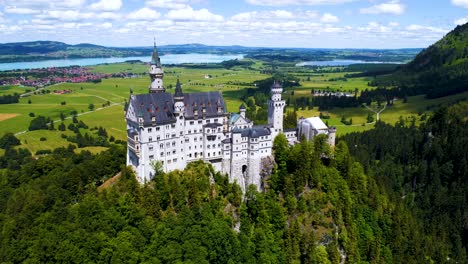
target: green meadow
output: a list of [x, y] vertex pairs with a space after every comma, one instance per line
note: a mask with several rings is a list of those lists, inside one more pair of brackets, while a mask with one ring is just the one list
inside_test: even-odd
[[[147, 74], [147, 65], [141, 64], [120, 63], [90, 67], [91, 71], [106, 73], [131, 72], [138, 75], [133, 78], [117, 78], [105, 79], [99, 83], [64, 83], [46, 87], [51, 93], [39, 94], [32, 94], [27, 97], [21, 98], [19, 104], [0, 105], [0, 134], [7, 132], [17, 133], [23, 145], [34, 153], [38, 150], [51, 149], [69, 144], [60, 134], [70, 135], [74, 133], [68, 130], [64, 132], [55, 130], [26, 131], [32, 118], [30, 114], [46, 116], [56, 121], [55, 128], [60, 124], [60, 116], [62, 112], [68, 119], [63, 122], [67, 125], [71, 122], [70, 113], [75, 110], [78, 114], [78, 119], [84, 121], [90, 128], [103, 126], [109, 135], [121, 140], [126, 140], [126, 127], [124, 117], [124, 103], [129, 97], [131, 89], [136, 94], [147, 93], [150, 80]], [[249, 85], [254, 81], [271, 77], [257, 70], [214, 68], [207, 69], [178, 67], [164, 67], [165, 73], [164, 82], [168, 92], [174, 92], [176, 81], [178, 77], [185, 93], [195, 92], [218, 91], [222, 92], [226, 102], [228, 111], [236, 113], [241, 102], [241, 96], [244, 89], [254, 87]], [[301, 86], [294, 88], [294, 97], [310, 96], [311, 89], [324, 89], [348, 91], [371, 89], [367, 85], [369, 78], [344, 78], [345, 73], [312, 73], [302, 72], [296, 76], [300, 79]], [[396, 100], [394, 105], [385, 109], [380, 115], [380, 120], [393, 124], [403, 117], [417, 116], [435, 109], [440, 106], [467, 99], [468, 93], [456, 95], [427, 101], [423, 96], [409, 97], [407, 104]], [[363, 106], [355, 108], [336, 108], [322, 113], [331, 117], [323, 121], [329, 125], [337, 127], [338, 135], [353, 132], [362, 131], [373, 128], [373, 123], [366, 124], [368, 114], [373, 112]], [[0, 90], [0, 95], [24, 92], [28, 88], [15, 86], [2, 86]], [[320, 112], [316, 108], [309, 110], [299, 110], [297, 115], [306, 117], [319, 116]], [[53, 90], [63, 90], [71, 89], [73, 93], [65, 94], [55, 94]], [[341, 123], [342, 116], [353, 121], [352, 125], [345, 125]], [[103, 147], [86, 147], [93, 152], [99, 152]], [[95, 111], [89, 111], [89, 104], [95, 105]], [[260, 63], [255, 63], [254, 69], [264, 66]], [[287, 110], [291, 112], [293, 108], [289, 106]], [[47, 139], [41, 142], [42, 137]], [[82, 131], [90, 133], [95, 133], [90, 131]], [[371, 108], [377, 107], [371, 104]]]

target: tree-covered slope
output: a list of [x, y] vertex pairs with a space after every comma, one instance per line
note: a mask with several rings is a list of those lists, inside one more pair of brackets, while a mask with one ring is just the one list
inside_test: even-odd
[[423, 227], [424, 233], [428, 236], [426, 244], [438, 257], [436, 263], [446, 262], [443, 258], [454, 260], [458, 263], [466, 263], [468, 248], [468, 121], [468, 102], [463, 102], [450, 107], [438, 110], [428, 122], [419, 128], [401, 121], [395, 126], [378, 123], [375, 129], [366, 132], [349, 134], [340, 139], [349, 144], [351, 154], [364, 166], [367, 174], [372, 175], [390, 196], [397, 200], [401, 200], [414, 214]]
[[468, 22], [467, 24], [458, 26], [443, 38], [417, 55], [413, 61], [403, 66], [391, 75], [378, 77], [372, 84], [378, 86], [399, 86], [407, 95], [424, 94], [431, 98], [444, 96], [468, 90]]
[[[252, 185], [242, 197], [239, 187], [201, 161], [189, 164], [185, 170], [158, 175], [155, 180], [144, 186], [138, 185], [132, 171], [122, 166], [125, 162], [125, 148], [114, 146], [97, 156], [86, 152], [75, 154], [73, 148], [59, 148], [49, 155], [34, 160], [26, 150], [17, 150], [14, 144], [5, 144], [5, 156], [0, 157], [0, 262], [5, 263], [299, 263], [339, 263], [344, 259], [349, 263], [443, 263], [449, 259], [462, 263], [466, 263], [466, 165], [466, 106], [437, 112], [424, 128], [378, 125], [376, 130], [360, 135], [354, 134], [339, 141], [332, 155], [324, 137], [290, 147], [283, 135], [274, 141], [276, 166], [271, 177], [265, 179], [266, 191], [259, 193]], [[103, 190], [95, 188], [121, 170], [121, 177], [115, 184]]]

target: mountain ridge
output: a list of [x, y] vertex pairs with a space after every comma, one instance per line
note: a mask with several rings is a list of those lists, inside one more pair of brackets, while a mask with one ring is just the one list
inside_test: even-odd
[[463, 92], [468, 90], [468, 44], [468, 23], [458, 26], [441, 39], [422, 51], [409, 63], [400, 67], [394, 72], [389, 75], [379, 77], [371, 83], [373, 86], [386, 87], [398, 87], [404, 95], [414, 95], [425, 94], [429, 98], [441, 97], [457, 93]]

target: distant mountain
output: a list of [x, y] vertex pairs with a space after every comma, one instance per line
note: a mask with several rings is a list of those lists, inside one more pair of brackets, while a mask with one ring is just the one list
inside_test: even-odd
[[[289, 63], [293, 65], [298, 62], [314, 60], [351, 59], [369, 61], [394, 62], [410, 61], [421, 49], [408, 49], [388, 50], [366, 49], [349, 49], [283, 48], [246, 47], [237, 45], [227, 46], [212, 46], [196, 43], [189, 44], [169, 45], [158, 46], [160, 54], [179, 54], [194, 53], [217, 54], [245, 54], [247, 58], [258, 59], [266, 61]], [[86, 43], [71, 45], [65, 43], [53, 41], [34, 41], [28, 42], [10, 43], [0, 44], [0, 63], [9, 62], [34, 61], [42, 60], [68, 58], [122, 57], [131, 56], [150, 56], [153, 46], [139, 47], [108, 47]]]
[[461, 92], [468, 91], [468, 22], [467, 24], [458, 26], [439, 41], [422, 51], [409, 63], [401, 67], [395, 72], [390, 75], [377, 78], [372, 84], [376, 86], [399, 86], [406, 95], [425, 94], [431, 98], [439, 97]]
[[35, 61], [42, 60], [68, 58], [84, 58], [109, 57], [143, 56], [149, 54], [143, 50], [138, 50], [132, 49], [107, 47], [86, 43], [74, 45], [70, 45], [65, 43], [53, 41], [33, 41], [31, 42], [25, 42], [0, 44], [0, 63], [5, 62]]

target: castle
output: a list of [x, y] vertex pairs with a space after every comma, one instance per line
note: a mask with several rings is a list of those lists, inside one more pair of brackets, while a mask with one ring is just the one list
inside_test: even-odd
[[318, 117], [298, 120], [298, 129], [283, 130], [283, 117], [285, 102], [282, 98], [283, 88], [280, 83], [275, 81], [271, 88], [271, 98], [268, 102], [268, 124], [255, 126], [246, 116], [246, 108], [241, 104], [238, 113], [228, 113], [221, 92], [183, 93], [182, 86], [178, 79], [174, 94], [166, 92], [163, 83], [164, 72], [161, 64], [156, 45], [154, 45], [149, 72], [151, 83], [148, 94], [131, 95], [125, 116], [127, 124], [128, 147], [127, 156], [127, 164], [134, 168], [139, 182], [144, 183], [150, 181], [154, 176], [153, 162], [159, 161], [165, 173], [176, 169], [183, 170], [187, 164], [200, 159], [213, 165], [216, 170], [229, 175], [230, 182], [237, 181], [244, 193], [248, 185], [255, 184], [258, 189], [262, 188], [262, 173], [269, 169], [268, 164], [273, 164], [272, 153], [273, 140], [279, 133], [283, 133], [291, 144], [298, 143], [298, 137], [304, 136], [309, 140], [319, 133], [328, 135], [329, 144], [334, 145], [336, 132], [334, 128], [329, 129]]

